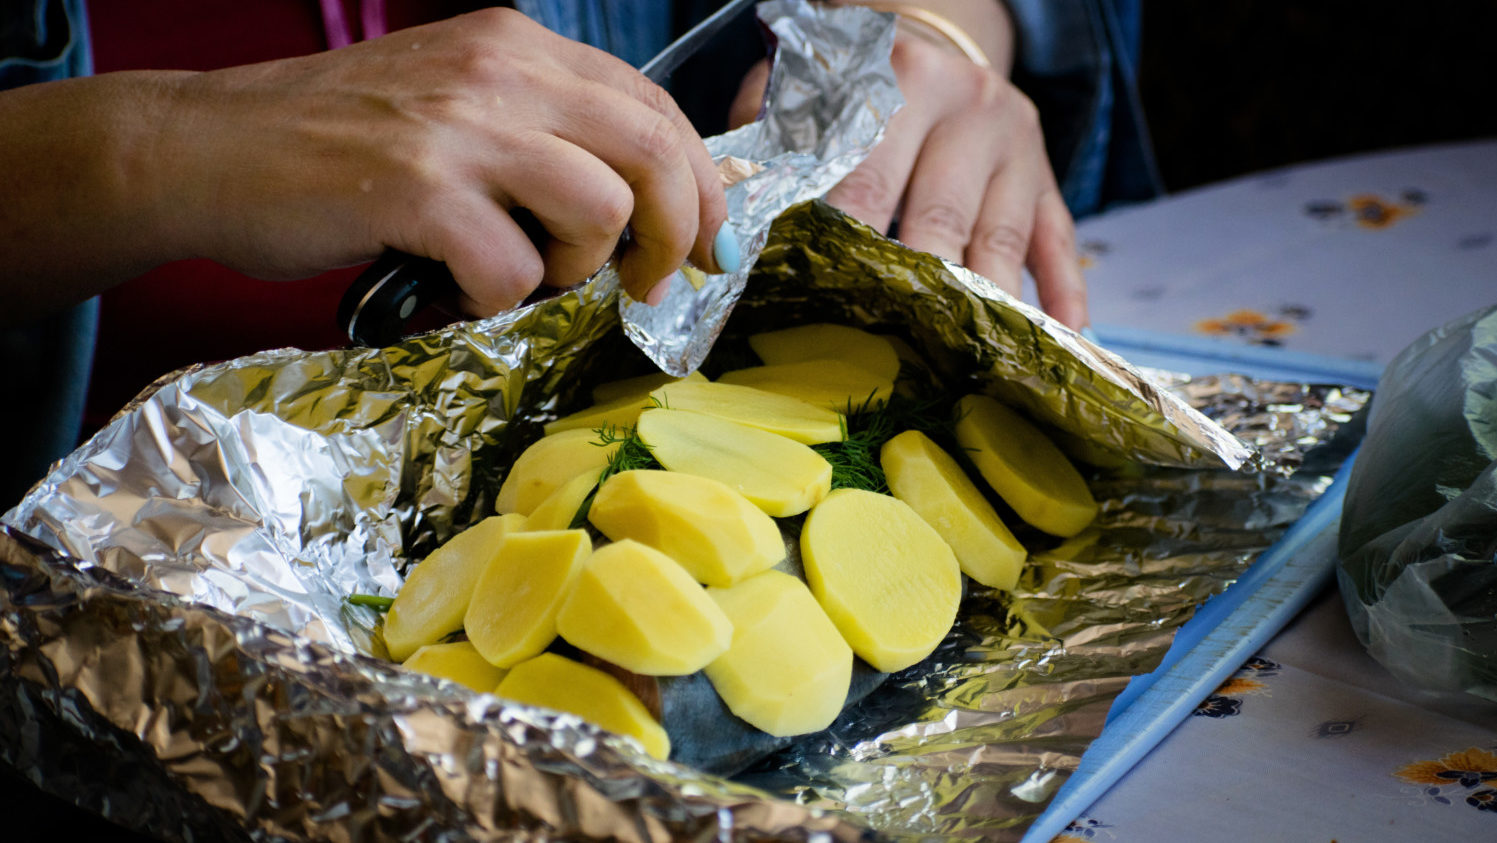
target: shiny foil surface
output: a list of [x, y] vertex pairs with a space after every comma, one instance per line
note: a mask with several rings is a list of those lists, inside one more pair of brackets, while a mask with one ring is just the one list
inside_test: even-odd
[[[1333, 387], [1220, 378], [1153, 380], [966, 271], [905, 249], [816, 202], [787, 205], [830, 187], [822, 159], [855, 165], [897, 103], [867, 92], [845, 98], [873, 111], [795, 104], [817, 131], [795, 130], [789, 159], [726, 145], [713, 151], [765, 165], [730, 189], [735, 227], [759, 258], [752, 274], [677, 287], [657, 313], [637, 314], [607, 272], [590, 284], [519, 311], [413, 338], [386, 349], [309, 353], [286, 348], [184, 372], [165, 380], [59, 465], [11, 512], [0, 540], [0, 757], [42, 786], [126, 826], [171, 839], [408, 840], [1017, 838], [1074, 768], [1128, 677], [1151, 670], [1194, 607], [1229, 584], [1325, 489], [1336, 462], [1331, 444], [1367, 395]], [[951, 391], [987, 390], [1047, 425], [1073, 455], [1085, 459], [1102, 512], [1095, 526], [1067, 542], [1037, 540], [1020, 588], [1010, 596], [970, 586], [954, 631], [928, 660], [893, 676], [825, 731], [768, 757], [732, 781], [647, 757], [636, 744], [580, 722], [404, 671], [380, 658], [375, 612], [346, 604], [349, 593], [396, 594], [406, 566], [490, 511], [508, 465], [548, 419], [586, 404], [591, 386], [656, 365], [680, 372], [753, 330], [814, 321], [841, 321], [896, 336], [914, 351], [921, 375]], [[780, 39], [776, 72], [866, 58], [868, 40], [888, 46], [887, 16], [775, 2], [765, 11]], [[785, 49], [821, 51], [812, 60], [785, 60]], [[846, 68], [843, 79], [890, 79]]]

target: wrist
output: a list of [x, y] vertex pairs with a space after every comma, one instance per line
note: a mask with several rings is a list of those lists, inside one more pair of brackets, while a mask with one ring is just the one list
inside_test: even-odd
[[857, 5], [898, 15], [900, 32], [962, 55], [982, 66], [990, 67], [1007, 78], [1013, 63], [1015, 38], [1013, 25], [1005, 4], [999, 0], [828, 0], [837, 5]]

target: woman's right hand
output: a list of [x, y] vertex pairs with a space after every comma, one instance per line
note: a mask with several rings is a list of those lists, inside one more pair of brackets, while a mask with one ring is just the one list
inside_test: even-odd
[[[108, 254], [88, 261], [66, 250], [119, 248], [130, 271], [177, 258], [208, 257], [256, 277], [292, 279], [369, 260], [388, 247], [442, 261], [452, 270], [471, 313], [484, 316], [515, 305], [540, 284], [565, 287], [586, 279], [614, 254], [626, 225], [632, 231], [619, 260], [625, 290], [639, 300], [687, 260], [714, 272], [713, 241], [726, 216], [722, 186], [705, 146], [669, 96], [622, 60], [550, 32], [516, 11], [497, 8], [405, 30], [336, 51], [209, 72], [128, 72], [60, 83], [62, 92], [33, 91], [0, 114], [51, 107], [50, 123], [87, 127], [108, 136], [110, 160], [86, 162], [85, 170], [103, 172], [107, 190], [77, 178], [38, 188], [34, 200], [62, 231], [35, 230], [36, 214], [17, 215], [21, 238], [46, 279], [43, 241], [50, 237], [55, 255], [50, 265], [108, 267]], [[533, 244], [512, 215], [520, 207], [535, 215], [548, 236]], [[57, 190], [81, 192], [72, 214]], [[37, 148], [36, 155], [62, 155], [55, 145]], [[110, 200], [118, 203], [117, 220], [107, 220]]]

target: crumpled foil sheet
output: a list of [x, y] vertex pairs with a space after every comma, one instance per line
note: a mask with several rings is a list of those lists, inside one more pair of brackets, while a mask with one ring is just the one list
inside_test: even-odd
[[[124, 825], [171, 839], [855, 839], [939, 836], [1015, 839], [1074, 767], [1128, 677], [1151, 670], [1192, 608], [1235, 578], [1327, 485], [1327, 473], [1289, 470], [1343, 425], [1351, 393], [1235, 380], [1179, 382], [1169, 391], [970, 273], [904, 249], [814, 202], [779, 216], [727, 325], [730, 295], [673, 323], [635, 328], [608, 278], [511, 314], [414, 338], [387, 349], [312, 354], [283, 348], [170, 377], [57, 467], [8, 515], [0, 544], [0, 757], [36, 782]], [[589, 386], [648, 366], [635, 341], [666, 367], [699, 359], [721, 334], [822, 319], [864, 325], [900, 336], [929, 362], [928, 374], [954, 390], [987, 388], [1050, 425], [1073, 452], [1105, 467], [1092, 481], [1103, 515], [1082, 537], [1042, 549], [1012, 598], [974, 589], [951, 636], [928, 661], [894, 676], [829, 729], [765, 760], [735, 782], [647, 758], [632, 741], [603, 733], [571, 716], [544, 713], [403, 670], [371, 655], [374, 614], [343, 602], [349, 592], [396, 593], [401, 567], [490, 510], [505, 468], [546, 419], [584, 403]], [[782, 3], [772, 7], [817, 26], [843, 11], [855, 29], [876, 15]], [[1227, 410], [1230, 433], [1188, 406]], [[1231, 433], [1252, 433], [1256, 453]]]

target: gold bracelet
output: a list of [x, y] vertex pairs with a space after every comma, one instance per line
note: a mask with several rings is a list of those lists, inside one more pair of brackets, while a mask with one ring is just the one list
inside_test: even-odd
[[835, 0], [835, 5], [859, 5], [874, 11], [893, 13], [901, 17], [925, 26], [937, 33], [978, 66], [986, 68], [991, 67], [991, 62], [976, 41], [949, 18], [921, 7], [906, 3], [877, 0]]

